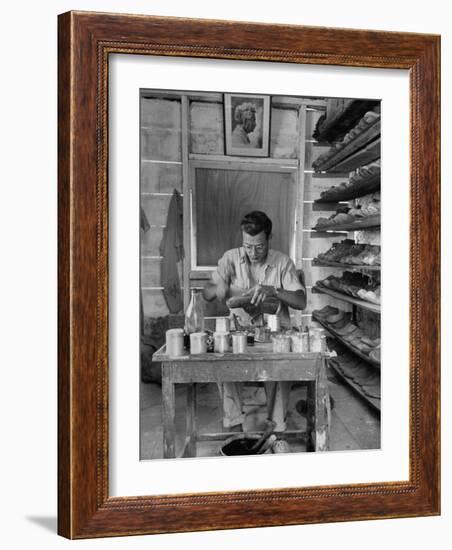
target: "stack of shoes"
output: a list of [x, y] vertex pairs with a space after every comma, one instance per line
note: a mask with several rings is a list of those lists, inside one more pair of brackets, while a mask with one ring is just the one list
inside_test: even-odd
[[313, 320], [318, 320], [325, 328], [338, 337], [351, 348], [369, 357], [375, 363], [380, 363], [379, 359], [380, 355], [380, 338], [372, 338], [365, 333], [359, 326], [352, 322], [350, 312], [338, 310], [332, 313], [327, 313], [327, 308], [332, 309], [338, 309], [327, 306], [321, 310], [315, 310], [312, 312]]
[[370, 164], [360, 167], [350, 174], [349, 180], [345, 182], [341, 182], [339, 185], [330, 187], [326, 190], [320, 193], [320, 199], [323, 201], [329, 201], [342, 200], [341, 197], [345, 192], [352, 193], [356, 188], [357, 192], [360, 188], [362, 183], [372, 178], [373, 179], [377, 178], [380, 174], [381, 167], [380, 162], [380, 158]]
[[353, 208], [346, 204], [339, 204], [335, 213], [328, 218], [321, 217], [317, 219], [316, 226], [312, 229], [319, 230], [330, 230], [337, 226], [345, 224], [350, 224], [358, 220], [361, 222], [367, 218], [375, 216], [380, 214], [381, 207], [380, 198], [380, 192], [376, 192], [357, 199], [356, 200]]
[[374, 303], [379, 303], [380, 287], [378, 280], [358, 272], [353, 272], [345, 271], [341, 277], [338, 277], [331, 275], [324, 279], [316, 282], [313, 289], [319, 289], [320, 291], [324, 288], [330, 289], [340, 293]]
[[[329, 358], [329, 363], [343, 376], [362, 392], [368, 399], [378, 407], [380, 404], [380, 371], [366, 362], [355, 356], [344, 348], [333, 344], [338, 357]], [[327, 339], [327, 345], [332, 345]]]
[[353, 239], [346, 239], [338, 243], [335, 243], [325, 252], [318, 255], [316, 260], [323, 262], [333, 263], [342, 263], [346, 265], [361, 266], [379, 266], [381, 262], [381, 247], [377, 245], [363, 244], [357, 244]]
[[358, 168], [350, 174], [349, 182], [352, 186], [360, 183], [370, 178], [375, 176], [380, 175], [381, 169], [381, 163], [380, 159], [378, 159], [367, 165]]
[[380, 119], [380, 114], [373, 111], [370, 111], [366, 113], [355, 127], [346, 134], [342, 140], [336, 143], [327, 151], [318, 157], [312, 164], [313, 170], [318, 170], [323, 164], [346, 146], [376, 122]]

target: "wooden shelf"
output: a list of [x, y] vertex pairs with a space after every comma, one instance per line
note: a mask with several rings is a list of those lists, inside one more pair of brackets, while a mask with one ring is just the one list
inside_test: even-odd
[[336, 291], [329, 289], [325, 287], [313, 286], [312, 288], [312, 292], [317, 293], [325, 294], [335, 298], [352, 304], [363, 308], [369, 311], [380, 314], [381, 312], [381, 306], [364, 300], [358, 299]]
[[380, 102], [373, 100], [352, 100], [344, 110], [329, 120], [325, 120], [316, 134], [314, 140], [330, 142], [335, 141], [341, 138], [358, 123], [365, 113], [373, 109]]
[[382, 266], [372, 265], [357, 265], [345, 263], [335, 262], [329, 262], [316, 259], [312, 259], [312, 265], [318, 267], [338, 267], [344, 269], [360, 269], [374, 271], [380, 271]]
[[379, 399], [373, 398], [365, 394], [358, 384], [354, 383], [351, 379], [347, 377], [336, 367], [332, 361], [328, 361], [329, 365], [338, 375], [338, 376], [366, 401], [375, 410], [379, 413], [381, 412], [381, 403]]
[[320, 324], [338, 340], [348, 349], [356, 355], [368, 363], [375, 367], [380, 368], [380, 362], [376, 361], [372, 359], [367, 355], [363, 352], [353, 346], [333, 329], [329, 324], [319, 318], [315, 314], [311, 314], [313, 319]]
[[322, 226], [317, 226], [313, 227], [313, 230], [325, 232], [326, 231], [356, 231], [373, 227], [379, 227], [381, 222], [380, 214], [375, 214], [375, 215], [358, 218], [355, 221], [346, 223], [338, 224], [334, 224]]
[[380, 157], [380, 130], [381, 128], [380, 119], [378, 119], [352, 140], [339, 149], [328, 158], [320, 164], [313, 167], [315, 171], [324, 172], [348, 172], [356, 168], [375, 160]]
[[355, 199], [379, 190], [380, 188], [380, 173], [374, 174], [367, 179], [358, 181], [344, 189], [338, 189], [338, 188], [327, 190], [322, 197], [313, 201], [316, 203], [334, 203], [351, 200]]

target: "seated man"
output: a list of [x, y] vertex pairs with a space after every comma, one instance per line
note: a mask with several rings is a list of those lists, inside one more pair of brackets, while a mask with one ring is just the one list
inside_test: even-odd
[[[286, 254], [269, 248], [272, 229], [272, 222], [264, 212], [254, 211], [245, 216], [241, 222], [242, 236], [242, 246], [225, 252], [218, 262], [218, 266], [211, 279], [204, 289], [203, 296], [208, 302], [216, 299], [223, 301], [231, 297], [242, 296], [250, 296], [250, 304], [240, 308], [231, 309], [231, 315], [235, 314], [242, 325], [252, 324], [254, 319], [262, 319], [260, 313], [265, 302], [279, 300], [280, 304], [279, 311], [282, 327], [290, 327], [290, 320], [288, 306], [300, 310], [306, 308], [306, 289], [299, 281], [293, 261]], [[240, 383], [219, 383], [219, 389], [222, 396], [224, 413], [223, 423], [225, 427], [232, 429], [241, 428], [245, 418], [242, 408]], [[291, 382], [277, 382], [272, 418], [276, 423], [275, 431], [283, 431], [287, 428], [285, 421]], [[269, 382], [264, 385], [268, 400], [274, 388], [274, 382]]]

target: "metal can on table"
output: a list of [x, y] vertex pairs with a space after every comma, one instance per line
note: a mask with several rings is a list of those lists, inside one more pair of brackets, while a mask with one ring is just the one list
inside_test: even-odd
[[247, 343], [247, 337], [246, 333], [241, 332], [237, 332], [232, 334], [232, 350], [234, 354], [246, 353]]
[[175, 328], [166, 331], [166, 351], [169, 356], [175, 357], [183, 355], [184, 351], [184, 334], [183, 329]]
[[214, 333], [214, 351], [217, 353], [223, 353], [228, 352], [230, 348], [229, 343], [230, 336], [228, 332], [221, 331], [223, 332], [219, 331]]
[[207, 334], [204, 332], [196, 332], [190, 334], [190, 354], [202, 354], [207, 352]]
[[273, 345], [273, 352], [278, 353], [289, 353], [291, 350], [291, 340], [290, 336], [283, 334], [277, 334], [272, 337]]
[[226, 333], [230, 331], [230, 319], [227, 317], [217, 317], [215, 321], [215, 332], [220, 333]]
[[310, 330], [310, 352], [321, 352], [325, 350], [321, 348], [324, 346], [325, 338], [324, 333], [325, 333], [324, 329], [318, 328], [314, 328]]
[[275, 314], [274, 315], [270, 314], [269, 314], [267, 318], [267, 323], [269, 328], [271, 332], [278, 332], [280, 329], [280, 316]]

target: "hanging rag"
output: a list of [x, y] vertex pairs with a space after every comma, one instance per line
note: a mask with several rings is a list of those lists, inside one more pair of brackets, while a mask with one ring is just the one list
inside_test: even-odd
[[183, 202], [180, 193], [176, 190], [174, 190], [169, 207], [166, 226], [163, 232], [163, 237], [160, 246], [160, 255], [163, 257], [161, 263], [161, 283], [163, 287], [163, 292], [170, 314], [178, 313], [183, 310], [183, 299], [181, 289], [181, 284], [177, 267], [177, 263], [183, 260], [184, 256], [183, 239]]
[[[149, 223], [145, 212], [141, 206], [140, 209], [140, 228], [142, 234], [146, 233], [150, 228], [150, 224]], [[140, 287], [140, 333], [142, 337], [144, 334], [144, 314], [143, 305], [142, 290]]]

